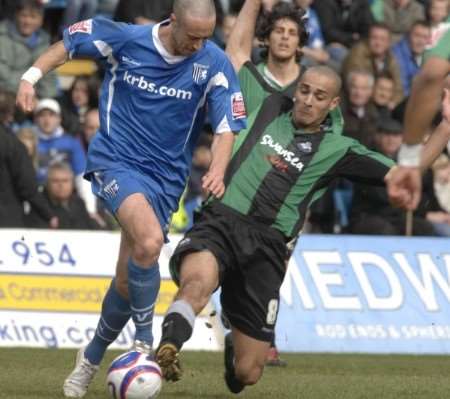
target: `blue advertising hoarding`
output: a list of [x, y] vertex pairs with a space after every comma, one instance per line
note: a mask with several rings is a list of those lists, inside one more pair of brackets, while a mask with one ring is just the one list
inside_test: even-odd
[[337, 236], [305, 235], [300, 238], [289, 265], [286, 277], [280, 291], [281, 300], [277, 324], [277, 345], [281, 351], [308, 352], [412, 353], [450, 354], [450, 243], [449, 239], [363, 236]]

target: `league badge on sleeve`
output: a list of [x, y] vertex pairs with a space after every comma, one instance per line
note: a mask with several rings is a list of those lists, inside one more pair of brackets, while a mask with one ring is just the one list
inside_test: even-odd
[[193, 80], [198, 84], [200, 84], [207, 80], [209, 66], [207, 65], [203, 65], [198, 63], [194, 63], [193, 66]]
[[246, 116], [245, 106], [243, 96], [241, 92], [236, 92], [232, 94], [231, 98], [231, 102], [232, 114], [233, 120], [245, 118]]
[[69, 27], [68, 30], [69, 34], [72, 35], [76, 33], [82, 33], [91, 34], [92, 32], [92, 19], [88, 19], [88, 20], [81, 21], [74, 24]]

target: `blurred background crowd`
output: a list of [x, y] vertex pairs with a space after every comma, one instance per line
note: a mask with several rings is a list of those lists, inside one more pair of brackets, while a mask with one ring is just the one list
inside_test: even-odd
[[[15, 93], [21, 76], [48, 46], [60, 39], [64, 28], [78, 21], [101, 15], [115, 20], [140, 24], [160, 21], [170, 16], [172, 0], [0, 0], [0, 227], [60, 228], [65, 229], [116, 229], [116, 222], [92, 193], [88, 182], [83, 179], [87, 148], [99, 125], [98, 99], [102, 73], [101, 66], [90, 60], [73, 60], [41, 79], [36, 87], [38, 98], [33, 115], [23, 115], [15, 108]], [[344, 133], [394, 159], [402, 142], [404, 110], [414, 77], [420, 70], [424, 52], [450, 25], [450, 0], [291, 0], [307, 11], [310, 38], [300, 61], [305, 66], [324, 64], [331, 66], [341, 74], [344, 84], [341, 107], [345, 122]], [[342, 180], [311, 208], [304, 231], [312, 233], [405, 234], [405, 213], [390, 206], [385, 188], [368, 187]], [[450, 236], [450, 160], [444, 152], [424, 178], [422, 203], [413, 216], [414, 235]], [[206, 196], [201, 187], [201, 178], [209, 166], [212, 133], [206, 124], [195, 153], [191, 175], [178, 212], [172, 218], [172, 232], [182, 232], [190, 227], [194, 210]], [[218, 23], [212, 40], [223, 49], [244, 0], [216, 0]], [[253, 56], [255, 62], [262, 60], [259, 47], [256, 41]], [[265, 1], [267, 9], [278, 0]]]

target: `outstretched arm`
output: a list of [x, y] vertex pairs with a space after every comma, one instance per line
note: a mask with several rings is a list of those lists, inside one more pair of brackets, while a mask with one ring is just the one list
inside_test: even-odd
[[59, 41], [48, 48], [36, 61], [33, 65], [22, 77], [19, 86], [16, 99], [16, 103], [24, 112], [30, 112], [33, 110], [35, 93], [34, 86], [41, 77], [58, 66], [64, 64], [68, 58], [68, 54], [62, 41]]
[[413, 210], [417, 208], [420, 198], [422, 189], [421, 182], [421, 172], [430, 166], [432, 163], [442, 151], [450, 137], [450, 93], [448, 89], [444, 89], [444, 98], [442, 104], [442, 108], [443, 120], [433, 133], [429, 141], [426, 145], [422, 153], [422, 157], [420, 167], [399, 167], [391, 174], [387, 180], [389, 197], [392, 202], [396, 202], [397, 197], [406, 191], [409, 195], [409, 199], [405, 206], [406, 209]]
[[431, 135], [424, 148], [422, 153], [421, 164], [421, 169], [425, 170], [431, 166], [432, 164], [443, 151], [450, 139], [450, 89], [444, 89], [444, 98], [442, 102], [442, 121]]
[[232, 62], [234, 69], [238, 72], [244, 63], [250, 60], [255, 30], [256, 21], [262, 4], [262, 0], [246, 0], [238, 16], [237, 20], [228, 40], [226, 48], [226, 52]]
[[422, 70], [416, 78], [406, 110], [405, 119], [405, 143], [411, 145], [421, 143], [424, 136], [438, 110], [443, 86], [445, 79], [450, 72], [449, 61], [440, 58], [432, 57], [426, 62]]

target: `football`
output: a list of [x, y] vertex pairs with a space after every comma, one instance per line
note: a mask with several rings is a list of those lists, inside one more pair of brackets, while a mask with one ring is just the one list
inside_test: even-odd
[[162, 376], [160, 368], [157, 363], [152, 360], [148, 355], [136, 351], [132, 351], [121, 355], [112, 361], [107, 374], [107, 388], [112, 398], [117, 399], [149, 399], [156, 398], [160, 392], [162, 387]]

